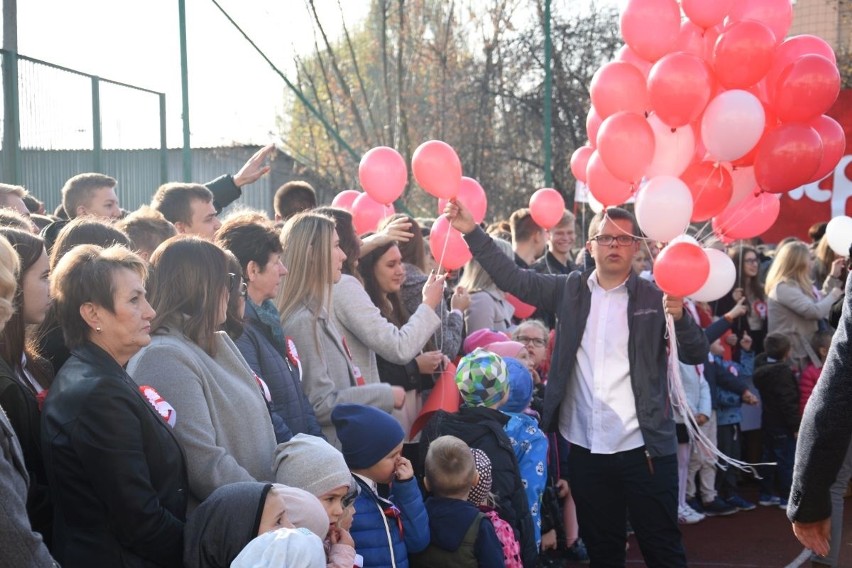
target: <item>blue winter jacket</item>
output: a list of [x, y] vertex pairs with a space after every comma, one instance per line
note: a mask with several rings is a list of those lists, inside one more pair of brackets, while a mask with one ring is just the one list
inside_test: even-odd
[[288, 441], [296, 434], [303, 433], [324, 438], [322, 431], [313, 410], [302, 389], [299, 368], [288, 359], [286, 353], [280, 353], [271, 340], [272, 334], [267, 325], [260, 320], [254, 307], [247, 301], [245, 311], [244, 333], [234, 342], [253, 371], [266, 383], [272, 399], [270, 410], [278, 444]]
[[[355, 502], [355, 512], [350, 533], [354, 541], [356, 552], [364, 558], [363, 568], [380, 568], [387, 567], [408, 568], [408, 554], [421, 552], [429, 545], [431, 537], [428, 518], [420, 489], [415, 479], [393, 482], [388, 500], [380, 498], [363, 479], [355, 476], [362, 490]], [[402, 536], [396, 518], [386, 512], [392, 503], [401, 512]]]
[[[717, 426], [739, 424], [742, 420], [742, 394], [749, 385], [753, 370], [754, 352], [741, 351], [741, 363], [723, 360], [717, 356], [713, 356], [713, 362], [708, 365], [713, 367], [719, 383], [718, 394]], [[734, 385], [733, 389], [727, 388]]]

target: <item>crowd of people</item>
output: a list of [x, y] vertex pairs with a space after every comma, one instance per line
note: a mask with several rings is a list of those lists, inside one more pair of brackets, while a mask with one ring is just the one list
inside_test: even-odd
[[[781, 507], [798, 519], [794, 469], [798, 432], [812, 392], [822, 398], [821, 366], [838, 350], [831, 342], [845, 300], [846, 258], [835, 258], [817, 227], [811, 245], [792, 238], [772, 248], [750, 242], [704, 244], [726, 249], [738, 272], [732, 291], [711, 304], [667, 296], [653, 284], [653, 263], [660, 246], [643, 237], [631, 212], [613, 207], [593, 216], [585, 239], [579, 238], [575, 216], [566, 211], [557, 225], [545, 231], [524, 208], [487, 227], [477, 224], [462, 204], [451, 201], [444, 212], [474, 255], [459, 272], [445, 273], [428, 250], [430, 220], [395, 214], [369, 234], [357, 234], [348, 211], [320, 205], [306, 182], [288, 182], [275, 193], [274, 216], [236, 206], [220, 220], [220, 213], [267, 171], [265, 147], [238, 172], [205, 184], [167, 183], [155, 191], [151, 203], [132, 212], [121, 210], [117, 180], [97, 172], [73, 176], [62, 189], [62, 206], [51, 216], [23, 186], [0, 185], [0, 416], [0, 566], [372, 567], [387, 566], [557, 567], [568, 561], [624, 566], [628, 532], [634, 532], [648, 566], [687, 566], [679, 526], [762, 507]], [[739, 487], [754, 477], [723, 467], [689, 433], [697, 429], [730, 459], [747, 458], [743, 432], [760, 432], [760, 483], [757, 504], [744, 498]], [[456, 386], [443, 406], [423, 416], [424, 402], [448, 380]], [[682, 382], [689, 410], [671, 406], [670, 373]], [[829, 548], [819, 540], [814, 561], [837, 566], [837, 537]], [[512, 295], [536, 308], [531, 318], [517, 318]], [[829, 481], [844, 488], [852, 469], [847, 465]], [[670, 360], [670, 341], [677, 341], [678, 365]]]

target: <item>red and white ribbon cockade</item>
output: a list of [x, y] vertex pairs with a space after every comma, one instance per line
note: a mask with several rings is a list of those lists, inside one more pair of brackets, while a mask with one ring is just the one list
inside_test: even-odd
[[161, 396], [153, 387], [146, 385], [140, 385], [138, 388], [141, 393], [148, 401], [159, 415], [172, 427], [174, 427], [176, 422], [176, 410], [165, 400]]

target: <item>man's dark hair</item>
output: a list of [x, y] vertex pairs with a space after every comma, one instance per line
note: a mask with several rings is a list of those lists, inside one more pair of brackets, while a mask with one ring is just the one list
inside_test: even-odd
[[513, 243], [522, 242], [526, 242], [543, 229], [533, 220], [529, 208], [522, 208], [513, 212], [509, 219], [509, 224], [511, 228], [512, 240]]
[[764, 350], [767, 356], [768, 357], [780, 361], [786, 358], [791, 349], [791, 341], [787, 335], [780, 333], [769, 333], [764, 340]]
[[214, 197], [208, 188], [201, 184], [189, 183], [166, 183], [159, 187], [152, 200], [151, 207], [159, 212], [170, 222], [174, 224], [181, 222], [189, 226], [192, 221], [192, 209], [191, 204], [192, 200], [199, 200], [205, 203], [212, 202]]
[[315, 208], [317, 205], [317, 199], [315, 189], [305, 181], [295, 180], [286, 183], [279, 187], [275, 194], [273, 204], [276, 215], [282, 220], [286, 220], [297, 213]]

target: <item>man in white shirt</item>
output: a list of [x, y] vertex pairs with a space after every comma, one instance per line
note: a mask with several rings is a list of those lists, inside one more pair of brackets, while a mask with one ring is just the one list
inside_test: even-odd
[[707, 359], [708, 347], [704, 334], [691, 317], [683, 317], [683, 299], [665, 296], [657, 287], [633, 274], [631, 261], [639, 246], [639, 230], [631, 213], [612, 207], [594, 216], [586, 245], [597, 266], [594, 270], [563, 275], [538, 274], [522, 270], [501, 259], [464, 207], [452, 202], [445, 210], [454, 227], [464, 233], [475, 259], [487, 270], [499, 288], [541, 309], [555, 311], [558, 323], [544, 406], [543, 427], [549, 431], [558, 430], [571, 444], [568, 472], [577, 510], [581, 534], [594, 566], [624, 566], [625, 560], [626, 523], [628, 512], [647, 566], [687, 566], [677, 519], [677, 445], [671, 405], [668, 397], [666, 315], [672, 315], [681, 362], [698, 365]]

